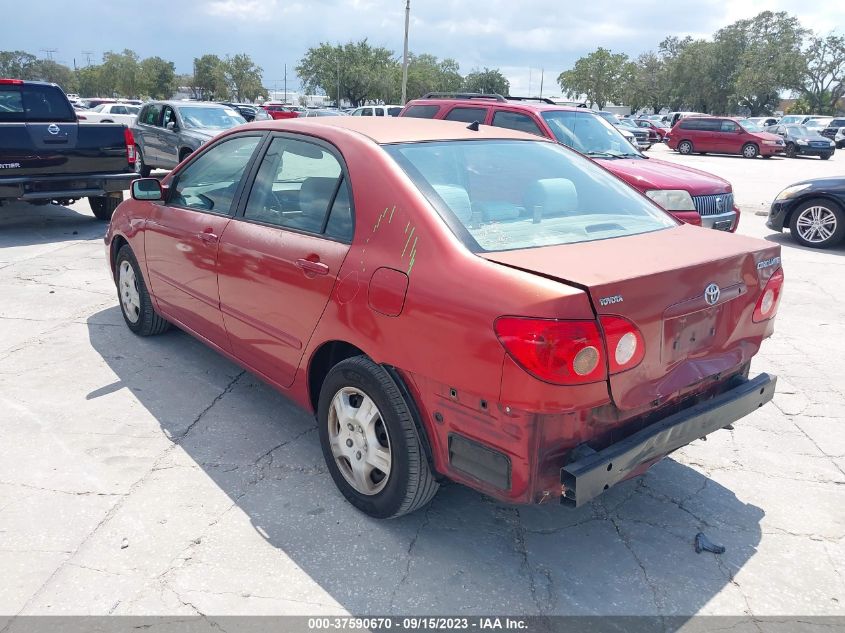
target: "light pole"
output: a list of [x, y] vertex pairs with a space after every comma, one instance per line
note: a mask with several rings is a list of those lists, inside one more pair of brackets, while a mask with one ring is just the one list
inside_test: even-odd
[[408, 58], [408, 36], [409, 26], [410, 4], [410, 0], [406, 0], [405, 15], [404, 47], [402, 80], [401, 103], [404, 106], [406, 102], [407, 90]]

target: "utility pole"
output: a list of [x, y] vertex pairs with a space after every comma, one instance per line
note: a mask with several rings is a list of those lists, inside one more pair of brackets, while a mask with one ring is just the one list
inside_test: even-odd
[[87, 64], [85, 65], [90, 66], [91, 64], [91, 56], [93, 53], [93, 51], [85, 50], [80, 52], [84, 55], [85, 55], [87, 60]]
[[408, 38], [409, 26], [410, 4], [410, 0], [406, 0], [405, 15], [404, 47], [402, 80], [401, 103], [404, 106], [406, 102], [407, 92], [408, 59]]
[[287, 80], [286, 63], [284, 66], [284, 103], [287, 103]]
[[542, 99], [543, 93], [543, 84], [544, 74], [544, 70], [545, 69], [541, 68], [541, 74], [540, 89], [540, 93], [539, 95]]
[[45, 49], [40, 49], [40, 51], [45, 53], [48, 60], [51, 61], [53, 60], [53, 56], [52, 58], [53, 53], [57, 52], [58, 49], [54, 49], [43, 48]]
[[338, 45], [337, 62], [337, 85], [336, 102], [336, 106], [339, 111], [340, 107], [340, 45]]

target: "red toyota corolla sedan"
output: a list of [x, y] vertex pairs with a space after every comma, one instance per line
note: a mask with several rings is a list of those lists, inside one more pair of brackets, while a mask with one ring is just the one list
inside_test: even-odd
[[252, 123], [222, 134], [189, 157], [162, 181], [141, 178], [132, 184], [132, 198], [117, 208], [104, 242], [126, 324], [137, 335], [159, 334], [172, 322], [268, 382], [317, 415], [322, 450], [335, 484], [352, 504], [374, 517], [396, 517], [429, 502], [443, 479], [458, 481], [507, 502], [581, 505], [621, 481], [637, 475], [674, 450], [738, 420], [772, 398], [776, 378], [764, 374], [749, 379], [749, 362], [772, 330], [783, 281], [777, 244], [685, 225], [595, 163], [551, 141], [507, 129], [419, 119], [340, 117]]

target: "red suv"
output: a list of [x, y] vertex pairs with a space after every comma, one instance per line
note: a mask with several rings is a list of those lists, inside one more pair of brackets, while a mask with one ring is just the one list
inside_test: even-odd
[[720, 117], [687, 117], [679, 121], [671, 130], [666, 140], [668, 146], [682, 154], [700, 153], [739, 154], [750, 159], [760, 156], [767, 158], [785, 151], [784, 141], [777, 135], [762, 131], [755, 131], [744, 127], [737, 119]]
[[650, 198], [683, 222], [722, 230], [735, 231], [739, 220], [739, 210], [734, 204], [731, 184], [725, 180], [705, 172], [646, 157], [633, 147], [617, 129], [590, 110], [582, 107], [559, 106], [549, 99], [508, 97], [490, 94], [458, 93], [430, 93], [405, 105], [399, 116], [473, 122], [524, 131], [555, 140], [584, 154]]

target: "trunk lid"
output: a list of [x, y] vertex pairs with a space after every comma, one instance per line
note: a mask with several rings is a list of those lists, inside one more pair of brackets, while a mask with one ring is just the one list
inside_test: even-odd
[[[483, 253], [486, 259], [564, 282], [587, 291], [597, 315], [617, 315], [627, 318], [639, 328], [645, 341], [645, 358], [636, 368], [609, 376], [610, 391], [617, 407], [625, 410], [660, 404], [699, 383], [706, 385], [710, 378], [739, 367], [755, 354], [766, 331], [766, 323], [753, 324], [752, 316], [756, 302], [769, 277], [780, 267], [780, 247], [757, 239], [684, 225], [675, 228], [619, 238], [541, 248]], [[718, 296], [712, 305], [705, 296], [712, 283], [719, 287]]]

